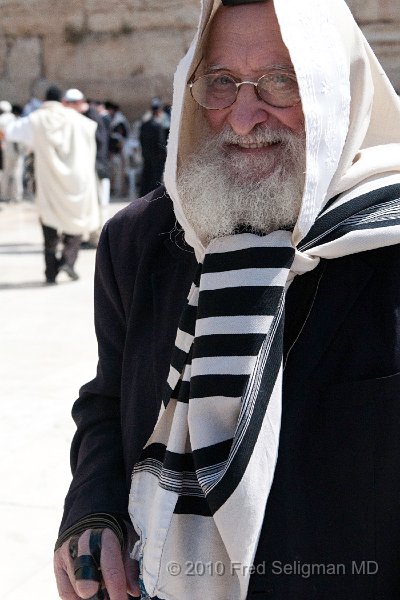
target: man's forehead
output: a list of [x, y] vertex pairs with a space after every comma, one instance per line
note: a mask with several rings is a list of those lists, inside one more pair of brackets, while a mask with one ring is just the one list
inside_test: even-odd
[[[241, 66], [247, 71], [258, 71], [274, 65], [292, 66], [289, 53], [283, 41], [279, 25], [272, 0], [255, 1], [233, 0], [223, 0], [215, 12], [205, 39], [203, 49], [203, 68], [205, 64], [209, 67], [221, 64], [226, 68], [227, 58], [229, 63], [242, 63]], [[228, 2], [238, 2], [238, 4], [229, 6]]]

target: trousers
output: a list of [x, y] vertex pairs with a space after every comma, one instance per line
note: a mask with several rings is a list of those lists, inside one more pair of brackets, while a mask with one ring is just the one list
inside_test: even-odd
[[[73, 235], [65, 233], [60, 234], [57, 230], [42, 223], [41, 223], [44, 239], [45, 275], [48, 282], [54, 282], [60, 267], [65, 264], [71, 267], [75, 264], [78, 254], [82, 238], [82, 235]], [[58, 244], [62, 243], [61, 258], [57, 257]]]

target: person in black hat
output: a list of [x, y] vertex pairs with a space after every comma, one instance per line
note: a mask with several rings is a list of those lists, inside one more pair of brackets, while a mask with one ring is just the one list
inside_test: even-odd
[[163, 126], [163, 113], [162, 102], [158, 97], [154, 97], [151, 102], [151, 117], [146, 121], [142, 123], [139, 138], [141, 146], [143, 159], [143, 169], [141, 183], [141, 196], [145, 195], [150, 191], [154, 189], [162, 183], [162, 178], [166, 155], [166, 149], [165, 130]]

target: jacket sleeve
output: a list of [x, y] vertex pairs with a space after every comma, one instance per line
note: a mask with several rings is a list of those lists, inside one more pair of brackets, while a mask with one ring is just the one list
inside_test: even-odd
[[64, 514], [60, 529], [60, 534], [86, 516], [96, 513], [108, 513], [128, 518], [127, 511], [127, 493], [122, 444], [120, 409], [120, 394], [123, 351], [126, 333], [125, 315], [113, 267], [109, 241], [109, 229], [106, 224], [101, 236], [97, 253], [95, 277], [95, 324], [98, 343], [99, 358], [96, 378], [81, 388], [78, 400], [73, 404], [72, 415], [77, 427], [71, 449], [71, 465], [73, 479], [65, 501]]

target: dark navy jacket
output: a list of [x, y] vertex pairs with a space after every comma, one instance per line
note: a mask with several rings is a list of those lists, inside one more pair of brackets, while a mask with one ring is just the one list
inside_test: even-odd
[[[400, 600], [400, 249], [399, 245], [322, 262], [315, 270], [294, 280], [287, 295], [285, 321], [285, 359], [282, 426], [278, 462], [255, 562], [259, 574], [252, 576], [248, 598], [287, 600]], [[96, 329], [99, 345], [99, 364], [96, 378], [83, 387], [72, 411], [78, 428], [72, 446], [71, 460], [74, 478], [66, 500], [61, 532], [88, 514], [102, 512], [126, 515], [131, 470], [151, 432], [159, 412], [178, 320], [196, 268], [195, 257], [176, 226], [171, 202], [162, 188], [122, 210], [105, 226], [97, 254], [95, 310]]]

